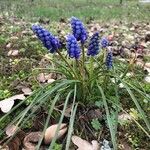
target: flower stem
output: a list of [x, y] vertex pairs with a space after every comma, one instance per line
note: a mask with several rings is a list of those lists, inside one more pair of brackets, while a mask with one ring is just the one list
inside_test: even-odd
[[63, 56], [58, 49], [57, 52], [62, 59], [62, 61], [63, 59], [65, 63], [66, 61], [66, 63], [71, 70], [77, 79], [77, 74], [76, 73], [73, 69], [73, 68]]
[[90, 80], [92, 78], [93, 66], [93, 57], [90, 57], [90, 69], [89, 67], [90, 71], [89, 74], [90, 76]]
[[81, 44], [82, 54], [82, 63], [83, 73], [83, 77], [84, 75], [84, 69], [85, 57], [84, 44]]
[[85, 95], [85, 85], [86, 87], [85, 82], [85, 65], [84, 67], [85, 63], [85, 57], [84, 44], [81, 44], [82, 54], [82, 74], [81, 72], [82, 78], [82, 87], [83, 97], [84, 101], [86, 96]]

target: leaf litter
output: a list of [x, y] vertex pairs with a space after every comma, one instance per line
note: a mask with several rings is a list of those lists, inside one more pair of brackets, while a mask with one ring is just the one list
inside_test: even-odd
[[[107, 34], [105, 36], [111, 41], [111, 45], [114, 55], [118, 56], [118, 59], [122, 59], [124, 61], [132, 59], [130, 58], [134, 58], [136, 59], [136, 64], [140, 66], [144, 69], [148, 71], [148, 75], [144, 78], [145, 82], [149, 83], [150, 79], [149, 78], [150, 73], [149, 68], [149, 62], [144, 63], [143, 58], [144, 57], [146, 56], [150, 57], [150, 49], [149, 51], [150, 45], [150, 35], [148, 31], [150, 30], [150, 25], [145, 23], [114, 23], [110, 25], [111, 24], [103, 24], [98, 22], [96, 23], [93, 21], [88, 24], [89, 34], [92, 35], [92, 33], [96, 31], [100, 31], [102, 35], [103, 33]], [[10, 40], [10, 44], [8, 41], [6, 46], [5, 47], [7, 48], [7, 52], [9, 53], [5, 54], [9, 57], [16, 56], [22, 57], [20, 53], [20, 48], [22, 47], [13, 47], [18, 41], [21, 36], [27, 36], [29, 32], [25, 30], [21, 31], [17, 36], [17, 34], [11, 35]], [[26, 87], [22, 89], [23, 94], [19, 97], [16, 96], [0, 101], [0, 106], [1, 110], [5, 113], [10, 111], [13, 106], [16, 99], [21, 97], [22, 101], [26, 95], [30, 95], [33, 91]], [[55, 78], [51, 77], [49, 77], [49, 74], [43, 73], [42, 73], [40, 77], [38, 76], [37, 78], [39, 83], [51, 83], [55, 81]], [[11, 23], [18, 26], [27, 26], [27, 23], [18, 20], [15, 24], [15, 19], [11, 18]], [[65, 34], [64, 30], [68, 27], [67, 22], [63, 24], [62, 29], [61, 27], [61, 23], [57, 25], [60, 33]], [[88, 123], [90, 117], [93, 118], [93, 116], [87, 117], [87, 115], [80, 115], [80, 116], [83, 120], [85, 119]], [[93, 142], [84, 141], [89, 147], [93, 146]], [[99, 116], [100, 117], [99, 119], [103, 118], [102, 117], [102, 113], [98, 113], [99, 115], [94, 116], [95, 118]], [[104, 147], [108, 147], [108, 142], [104, 142], [103, 145]], [[128, 116], [119, 116], [124, 119], [129, 119]], [[3, 31], [7, 30], [5, 26], [2, 26], [2, 31]], [[84, 140], [79, 137], [76, 138], [80, 141]], [[138, 58], [138, 56], [142, 58], [142, 61]], [[70, 112], [69, 110], [68, 116], [70, 116]], [[9, 104], [7, 107], [3, 105], [6, 105]], [[135, 73], [131, 72], [131, 75]], [[136, 57], [135, 58], [135, 53], [136, 53]], [[34, 40], [35, 36], [33, 36]], [[94, 113], [90, 113], [88, 114], [92, 114]], [[47, 64], [44, 65], [47, 66]], [[17, 50], [16, 52], [14, 51]]]

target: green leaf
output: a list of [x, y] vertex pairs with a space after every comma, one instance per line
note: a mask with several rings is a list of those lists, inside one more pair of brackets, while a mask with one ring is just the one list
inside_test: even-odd
[[140, 105], [135, 97], [133, 93], [127, 85], [128, 84], [125, 84], [122, 80], [122, 83], [128, 92], [131, 98], [135, 104], [137, 108], [141, 115], [141, 116], [143, 119], [149, 131], [150, 131], [150, 124], [147, 118], [147, 117], [144, 112]]
[[91, 121], [92, 126], [96, 131], [100, 130], [101, 126], [102, 126], [97, 118], [96, 119], [92, 119], [92, 123]]
[[72, 92], [74, 91], [72, 89], [68, 94], [65, 101], [64, 106], [61, 117], [60, 118], [57, 129], [56, 128], [56, 133], [48, 149], [51, 150], [52, 150], [56, 141], [57, 137], [60, 127], [61, 124], [63, 120], [66, 108], [67, 108], [67, 105]]
[[98, 85], [98, 82], [97, 84], [98, 88], [102, 96], [103, 101], [106, 113], [106, 116], [109, 128], [111, 136], [111, 138], [113, 145], [114, 149], [117, 150], [117, 148], [116, 135], [114, 131], [113, 125], [109, 111], [109, 110], [106, 99], [105, 95], [102, 88]]

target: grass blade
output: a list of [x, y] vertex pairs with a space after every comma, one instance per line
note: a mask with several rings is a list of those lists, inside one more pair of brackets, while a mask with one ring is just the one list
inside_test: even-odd
[[60, 94], [58, 93], [55, 97], [53, 101], [49, 110], [48, 116], [46, 120], [46, 121], [42, 135], [42, 136], [39, 141], [37, 147], [37, 149], [39, 149], [43, 139], [46, 129], [47, 129], [50, 118], [51, 115], [53, 110], [56, 103], [59, 98]]
[[56, 128], [56, 132], [54, 137], [48, 149], [51, 150], [52, 150], [57, 138], [60, 127], [61, 124], [63, 120], [66, 108], [67, 108], [67, 105], [72, 92], [74, 91], [72, 89], [68, 94], [66, 98], [64, 106], [61, 117], [60, 118], [57, 129]]
[[69, 150], [70, 140], [71, 142], [71, 136], [73, 131], [73, 127], [75, 119], [75, 116], [78, 104], [75, 105], [76, 93], [76, 86], [75, 84], [74, 97], [74, 98], [71, 111], [71, 115], [70, 119], [68, 132], [67, 139], [66, 148], [64, 149]]
[[103, 101], [106, 113], [107, 120], [110, 132], [113, 145], [114, 149], [117, 150], [116, 136], [114, 130], [112, 123], [112, 121], [110, 115], [109, 110], [106, 99], [105, 95], [102, 88], [98, 85], [98, 82], [97, 84], [98, 88], [102, 96]]
[[122, 83], [128, 92], [131, 98], [135, 104], [144, 121], [149, 131], [150, 131], [150, 124], [145, 114], [140, 105], [135, 97], [133, 93], [127, 85], [127, 83], [126, 85], [123, 81]]

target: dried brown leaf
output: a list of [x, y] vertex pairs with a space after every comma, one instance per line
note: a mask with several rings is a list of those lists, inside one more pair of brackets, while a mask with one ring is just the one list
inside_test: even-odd
[[15, 133], [18, 128], [18, 127], [14, 125], [10, 125], [6, 127], [6, 134], [9, 138], [10, 137], [14, 134], [15, 134]]
[[37, 78], [38, 81], [42, 83], [46, 82], [45, 74], [44, 73], [40, 73]]
[[100, 148], [100, 147], [97, 141], [93, 140], [90, 144], [88, 141], [84, 140], [81, 138], [77, 136], [72, 136], [72, 141], [77, 147], [78, 145], [78, 149], [76, 150], [99, 150]]
[[[53, 138], [55, 136], [58, 125], [59, 124], [54, 124], [56, 125], [53, 125], [48, 128], [47, 129], [45, 132], [44, 140], [45, 144], [49, 144]], [[63, 123], [60, 125], [60, 129], [58, 133], [57, 139], [61, 138], [66, 132], [67, 131], [67, 127], [65, 126], [68, 124]]]
[[7, 55], [10, 56], [18, 56], [19, 52], [18, 50], [10, 50]]
[[26, 95], [31, 95], [32, 94], [32, 90], [31, 89], [27, 87], [23, 87], [22, 90], [22, 92]]
[[14, 100], [18, 99], [19, 100], [24, 100], [25, 98], [24, 94], [19, 94], [14, 96], [13, 96], [9, 98], [5, 99], [1, 101], [0, 102], [0, 107], [2, 112], [6, 113], [10, 111], [14, 104]]
[[26, 150], [35, 150], [36, 144], [39, 140], [42, 134], [42, 132], [32, 132], [28, 134], [24, 139], [23, 143]]

